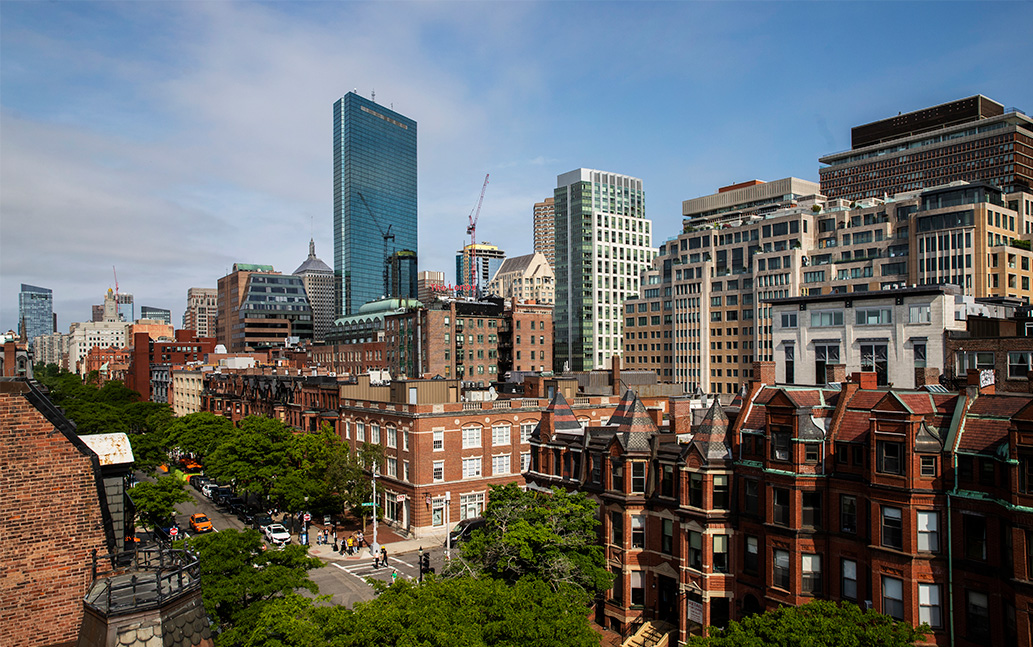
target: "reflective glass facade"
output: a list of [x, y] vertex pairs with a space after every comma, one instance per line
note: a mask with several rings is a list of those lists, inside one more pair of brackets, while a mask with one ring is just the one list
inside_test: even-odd
[[54, 330], [53, 311], [53, 292], [49, 289], [21, 283], [21, 290], [19, 294], [19, 324], [24, 330], [25, 336], [30, 345], [36, 337], [53, 334]]
[[[415, 121], [351, 92], [334, 103], [334, 253], [335, 299], [338, 316], [353, 314], [361, 305], [383, 297], [390, 289], [385, 264], [393, 253], [400, 250], [418, 251], [417, 204], [417, 133]], [[394, 237], [385, 241], [385, 233]]]

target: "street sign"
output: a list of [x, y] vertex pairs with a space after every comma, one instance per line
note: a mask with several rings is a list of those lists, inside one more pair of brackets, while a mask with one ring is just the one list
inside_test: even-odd
[[303, 519], [304, 517], [304, 521], [308, 522], [311, 521], [311, 517], [310, 513], [305, 513]]
[[406, 499], [406, 495], [404, 494], [397, 494], [396, 497], [396, 502], [404, 502]]
[[169, 533], [170, 537], [176, 537], [178, 534], [178, 528], [176, 527], [171, 527]]
[[371, 502], [365, 502], [360, 505], [363, 507], [372, 507], [376, 505], [375, 503]]

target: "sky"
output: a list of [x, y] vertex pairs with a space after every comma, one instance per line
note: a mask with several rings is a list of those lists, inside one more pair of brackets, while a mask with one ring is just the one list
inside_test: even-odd
[[419, 269], [444, 271], [449, 281], [486, 173], [491, 174], [477, 228], [477, 240], [497, 244], [511, 256], [532, 253], [532, 205], [552, 195], [557, 175], [583, 166], [642, 178], [656, 245], [679, 232], [682, 202], [736, 182], [792, 176], [817, 181], [820, 156], [849, 149], [850, 127], [979, 93], [1033, 115], [1033, 46], [1028, 36], [1033, 2], [300, 2], [0, 2], [0, 7], [0, 329], [16, 329], [20, 283], [52, 288], [59, 331], [86, 319], [115, 281], [141, 305], [170, 309], [178, 327], [189, 287], [214, 287], [236, 262], [269, 264], [289, 274], [306, 258], [311, 237], [319, 257], [332, 266], [332, 103], [352, 89], [418, 121]]

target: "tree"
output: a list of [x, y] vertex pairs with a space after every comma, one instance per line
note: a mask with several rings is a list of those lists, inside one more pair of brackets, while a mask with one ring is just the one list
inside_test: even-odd
[[382, 446], [363, 442], [357, 453], [352, 453], [347, 445], [340, 443], [330, 454], [325, 478], [329, 492], [336, 493], [341, 497], [343, 504], [349, 508], [354, 516], [361, 518], [364, 529], [366, 524], [366, 518], [370, 513], [370, 508], [362, 506], [362, 503], [372, 501], [372, 480], [371, 475], [374, 465], [379, 470], [384, 460], [384, 450]]
[[176, 504], [191, 501], [190, 495], [184, 491], [182, 481], [174, 477], [164, 476], [153, 482], [149, 481], [142, 481], [136, 484], [130, 491], [130, 496], [136, 508], [138, 515], [154, 527], [159, 523], [173, 516]]
[[691, 637], [687, 644], [693, 647], [755, 647], [761, 645], [785, 647], [901, 647], [913, 645], [924, 637], [928, 629], [926, 625], [918, 628], [871, 610], [864, 611], [849, 602], [838, 604], [820, 599], [799, 607], [783, 607], [736, 621], [731, 621], [726, 629], [711, 628], [709, 637]]
[[307, 546], [289, 545], [281, 549], [266, 549], [258, 532], [250, 529], [242, 531], [227, 530], [194, 537], [187, 541], [188, 545], [197, 551], [199, 556], [204, 605], [211, 619], [222, 631], [217, 641], [217, 645], [235, 645], [243, 643], [243, 637], [252, 632], [266, 605], [281, 597], [302, 589], [318, 594], [318, 586], [308, 577], [308, 570], [322, 566], [320, 560], [307, 556]]
[[548, 493], [521, 490], [514, 482], [503, 486], [492, 486], [485, 514], [486, 525], [483, 531], [475, 531], [471, 540], [462, 545], [462, 558], [475, 571], [513, 583], [527, 576], [537, 577], [556, 586], [563, 583], [572, 584], [592, 597], [612, 587], [612, 576], [606, 568], [603, 549], [595, 542], [598, 523], [595, 503], [582, 493], [573, 493], [557, 488]]
[[207, 456], [212, 453], [219, 444], [234, 434], [233, 422], [224, 417], [207, 412], [198, 412], [172, 420], [165, 431], [165, 443], [168, 449], [176, 449], [199, 456]]

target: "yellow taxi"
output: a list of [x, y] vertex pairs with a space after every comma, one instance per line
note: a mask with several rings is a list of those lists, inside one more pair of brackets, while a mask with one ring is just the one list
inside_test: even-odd
[[208, 517], [202, 513], [197, 513], [190, 515], [189, 524], [192, 530], [197, 533], [208, 532], [213, 530], [213, 527]]

